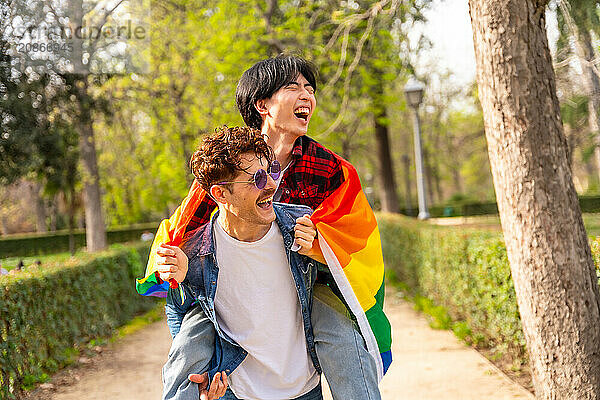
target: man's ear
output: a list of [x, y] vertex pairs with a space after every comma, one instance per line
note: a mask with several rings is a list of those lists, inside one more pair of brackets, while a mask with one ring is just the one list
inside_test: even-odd
[[226, 187], [225, 189], [222, 185], [218, 185], [214, 184], [216, 185], [211, 186], [209, 190], [209, 193], [214, 200], [218, 203], [225, 203], [226, 201], [225, 195]]
[[267, 103], [266, 104], [267, 99], [260, 99], [255, 102], [255, 107], [259, 114], [264, 117], [265, 116], [268, 114], [268, 110]]

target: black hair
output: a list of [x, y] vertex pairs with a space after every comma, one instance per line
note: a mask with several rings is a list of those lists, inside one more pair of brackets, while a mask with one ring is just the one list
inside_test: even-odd
[[256, 101], [269, 98], [278, 90], [289, 83], [295, 80], [301, 73], [316, 92], [316, 80], [317, 74], [316, 69], [310, 62], [298, 56], [281, 54], [278, 56], [260, 61], [244, 72], [238, 83], [236, 90], [236, 104], [241, 115], [244, 121], [249, 127], [260, 130], [262, 126], [262, 118], [255, 106]]

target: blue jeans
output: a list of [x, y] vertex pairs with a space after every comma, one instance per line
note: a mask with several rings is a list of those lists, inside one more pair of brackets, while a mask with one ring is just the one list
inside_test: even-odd
[[313, 301], [313, 307], [311, 316], [317, 356], [334, 400], [381, 400], [378, 384], [376, 365], [375, 360], [368, 352], [363, 338], [352, 321], [346, 307], [338, 297], [326, 285], [316, 284], [314, 288]]
[[[316, 284], [314, 288], [313, 307], [311, 316], [317, 356], [330, 388], [334, 400], [381, 400], [375, 361], [367, 351], [363, 338], [354, 326], [346, 308], [336, 295], [327, 286]], [[190, 382], [186, 377], [191, 373], [201, 373], [207, 370], [213, 352], [215, 332], [212, 324], [199, 307], [193, 307], [186, 315], [182, 323], [180, 332], [174, 338], [167, 362], [163, 368], [163, 400], [199, 400], [198, 385]], [[312, 400], [312, 397], [300, 398], [304, 400]], [[223, 397], [223, 399], [235, 399], [235, 397]]]

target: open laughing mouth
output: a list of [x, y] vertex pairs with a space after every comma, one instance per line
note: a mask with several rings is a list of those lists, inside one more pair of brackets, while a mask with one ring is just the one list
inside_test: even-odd
[[258, 207], [262, 209], [267, 209], [271, 207], [273, 202], [273, 197], [272, 195], [262, 200], [258, 201], [257, 202]]
[[303, 121], [307, 121], [308, 117], [310, 113], [310, 109], [308, 107], [302, 106], [293, 111], [296, 117], [305, 120]]

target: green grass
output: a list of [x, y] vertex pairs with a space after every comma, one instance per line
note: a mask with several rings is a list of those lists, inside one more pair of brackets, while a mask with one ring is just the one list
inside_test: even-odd
[[[499, 216], [495, 215], [487, 215], [483, 216], [458, 217], [438, 218], [434, 219], [435, 224], [466, 227], [477, 229], [482, 229], [501, 230], [501, 225]], [[600, 213], [584, 213], [583, 216], [584, 223], [588, 236], [593, 237], [600, 236]]]
[[123, 337], [134, 333], [140, 330], [146, 326], [150, 324], [161, 320], [165, 314], [165, 301], [160, 301], [157, 305], [142, 315], [136, 317], [126, 324], [118, 329], [116, 333], [111, 337], [110, 342], [114, 341]]
[[595, 213], [593, 214], [583, 214], [584, 225], [585, 225], [588, 236], [594, 236], [592, 237], [600, 236], [600, 214]]
[[[26, 257], [16, 257], [0, 258], [0, 266], [9, 271], [16, 268], [20, 260], [23, 260], [25, 269], [29, 267], [34, 266], [36, 261], [41, 261], [41, 267], [55, 266], [60, 264], [73, 263], [93, 258], [91, 254], [81, 249], [79, 249], [73, 257], [69, 252], [65, 252], [47, 255], [42, 255]], [[108, 249], [116, 249], [121, 248], [128, 243], [121, 243], [109, 245]]]

